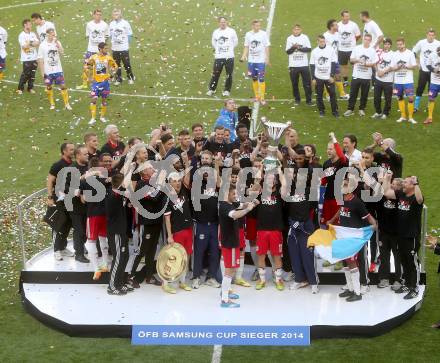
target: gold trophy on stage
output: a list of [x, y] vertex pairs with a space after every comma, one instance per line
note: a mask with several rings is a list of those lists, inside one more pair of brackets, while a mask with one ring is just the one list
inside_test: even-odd
[[278, 148], [279, 142], [284, 133], [291, 125], [290, 121], [286, 123], [274, 122], [267, 120], [266, 117], [262, 117], [261, 122], [265, 129], [265, 133], [268, 138], [269, 144], [268, 150], [268, 154], [263, 161], [264, 167], [266, 171], [271, 170], [278, 167], [280, 164], [278, 157]]
[[157, 273], [161, 279], [165, 282], [174, 282], [178, 280], [187, 270], [188, 258], [187, 254], [184, 248], [181, 244], [177, 243], [172, 243], [174, 244], [169, 244], [162, 248], [158, 256], [156, 265]]

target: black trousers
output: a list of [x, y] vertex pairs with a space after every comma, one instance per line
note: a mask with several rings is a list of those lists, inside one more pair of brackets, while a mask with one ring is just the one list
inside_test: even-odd
[[338, 108], [336, 98], [336, 93], [334, 81], [333, 83], [331, 83], [327, 80], [316, 79], [316, 97], [318, 110], [321, 112], [325, 112], [325, 106], [323, 100], [324, 87], [326, 88], [328, 93], [330, 97], [331, 108], [333, 113], [337, 112]]
[[63, 201], [59, 201], [55, 204], [59, 212], [64, 214], [64, 216], [62, 224], [56, 227], [56, 231], [54, 228], [52, 231], [52, 239], [54, 248], [54, 252], [64, 250], [67, 246], [67, 238], [69, 234], [70, 230], [72, 226], [72, 222], [69, 214], [66, 209]]
[[301, 75], [305, 95], [307, 104], [311, 102], [312, 94], [311, 79], [310, 70], [308, 66], [303, 67], [290, 67], [289, 69], [293, 92], [293, 96], [296, 101], [300, 102], [301, 98], [299, 90], [299, 78]]
[[416, 92], [416, 96], [417, 96], [421, 97], [426, 87], [427, 84], [429, 88], [430, 80], [430, 72], [426, 72], [420, 69], [419, 72], [418, 84], [417, 87]]
[[290, 228], [288, 227], [289, 228], [284, 228], [283, 233], [283, 237], [282, 254], [283, 252], [282, 259], [282, 267], [285, 272], [293, 272], [290, 256], [289, 257], [288, 237]]
[[397, 235], [383, 231], [380, 231], [380, 246], [379, 244], [380, 252], [380, 257], [379, 278], [389, 280], [390, 278], [390, 260], [391, 252], [393, 253], [395, 269], [395, 281], [400, 281], [402, 276], [402, 271], [400, 259], [397, 243]]
[[371, 80], [365, 79], [353, 78], [351, 82], [350, 94], [348, 104], [348, 110], [354, 110], [358, 95], [360, 90], [361, 95], [360, 96], [360, 103], [359, 110], [365, 110], [367, 103]]
[[[390, 112], [391, 108], [392, 99], [393, 91], [393, 82], [383, 82], [377, 79], [375, 80], [374, 95], [374, 102], [375, 112], [379, 114], [384, 114], [388, 116]], [[385, 103], [382, 110], [382, 94], [384, 95]]]
[[73, 243], [75, 251], [76, 256], [84, 256], [84, 246], [86, 242], [87, 238], [86, 233], [86, 226], [87, 216], [84, 214], [76, 214], [69, 212], [72, 224], [73, 232]]
[[411, 289], [416, 289], [418, 285], [419, 281], [419, 270], [418, 251], [420, 246], [420, 242], [419, 238], [410, 238], [398, 237], [397, 241], [397, 245], [400, 252], [400, 257], [403, 270], [403, 277], [405, 281], [405, 286]]
[[116, 75], [117, 81], [121, 82], [122, 80], [122, 76], [121, 63], [124, 66], [127, 76], [128, 79], [134, 80], [134, 76], [132, 70], [131, 64], [130, 61], [129, 52], [128, 50], [126, 51], [114, 51], [112, 52], [113, 56], [114, 59], [117, 64], [118, 68]]
[[370, 280], [369, 281], [368, 275], [369, 271], [368, 266], [368, 244], [365, 244], [363, 248], [359, 251], [357, 260], [358, 262], [360, 277], [360, 281], [361, 285], [368, 285]]
[[224, 90], [230, 92], [232, 87], [232, 79], [234, 67], [234, 58], [223, 58], [221, 59], [215, 59], [213, 69], [212, 75], [209, 86], [209, 90], [215, 91], [217, 87], [220, 76], [222, 72], [223, 68], [225, 68], [226, 74], [226, 78], [225, 83]]
[[128, 260], [128, 240], [126, 236], [117, 234], [108, 233], [108, 237], [107, 235], [109, 245], [114, 252], [113, 257], [110, 274], [109, 288], [113, 290], [117, 289], [121, 289], [125, 283], [125, 270]]
[[141, 281], [144, 279], [144, 276], [140, 276], [136, 275], [136, 271], [139, 264], [142, 258], [145, 257], [145, 269], [142, 271], [145, 271], [145, 277], [148, 281], [152, 277], [155, 271], [154, 259], [156, 252], [159, 239], [162, 228], [162, 224], [156, 224], [152, 225], [141, 225], [139, 233], [140, 242], [138, 254], [136, 256], [134, 260], [131, 272], [131, 276], [136, 276], [136, 280]]
[[19, 90], [24, 91], [24, 89], [27, 82], [27, 89], [29, 90], [33, 89], [34, 86], [35, 76], [38, 65], [37, 61], [33, 61], [27, 61], [23, 62], [23, 68], [19, 81], [18, 88]]

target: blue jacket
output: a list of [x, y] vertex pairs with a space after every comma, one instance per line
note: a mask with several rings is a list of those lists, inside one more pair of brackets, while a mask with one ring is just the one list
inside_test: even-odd
[[235, 130], [238, 122], [238, 118], [237, 113], [223, 109], [220, 111], [220, 115], [217, 119], [214, 126], [215, 127], [219, 125], [225, 127], [225, 128], [230, 130], [230, 140], [231, 142], [235, 141], [236, 137], [236, 130]]

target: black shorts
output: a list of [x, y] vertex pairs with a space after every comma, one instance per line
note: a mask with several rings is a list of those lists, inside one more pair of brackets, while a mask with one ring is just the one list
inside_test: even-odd
[[338, 63], [341, 65], [348, 65], [349, 63], [352, 52], [350, 51], [338, 51]]

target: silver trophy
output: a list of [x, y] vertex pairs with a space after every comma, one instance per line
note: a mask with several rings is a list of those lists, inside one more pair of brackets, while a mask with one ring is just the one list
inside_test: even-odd
[[290, 121], [286, 123], [275, 122], [267, 121], [266, 117], [262, 117], [261, 122], [265, 129], [265, 134], [267, 135], [269, 143], [268, 153], [263, 162], [264, 166], [266, 170], [270, 170], [279, 166], [278, 152], [278, 148], [279, 142], [284, 133], [291, 125]]

